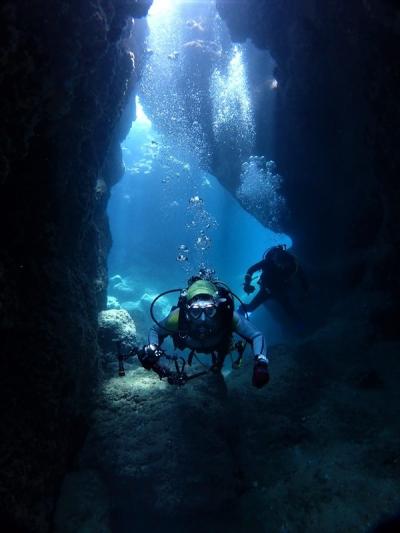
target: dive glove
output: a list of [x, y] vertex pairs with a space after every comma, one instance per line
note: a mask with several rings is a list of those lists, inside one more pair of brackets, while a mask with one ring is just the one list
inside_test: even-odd
[[243, 287], [246, 294], [249, 294], [255, 291], [255, 288], [252, 284], [251, 286], [252, 277], [251, 275], [247, 273], [244, 277], [244, 282]]
[[269, 373], [268, 360], [263, 356], [256, 356], [253, 371], [252, 384], [257, 388], [261, 388], [269, 383], [270, 378]]
[[246, 294], [250, 294], [255, 291], [255, 287], [253, 285], [245, 283], [243, 286], [243, 288], [246, 293]]

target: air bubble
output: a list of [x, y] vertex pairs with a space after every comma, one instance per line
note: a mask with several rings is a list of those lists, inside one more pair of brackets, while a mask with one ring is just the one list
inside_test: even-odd
[[199, 195], [195, 195], [191, 197], [189, 201], [189, 204], [193, 206], [199, 206], [204, 204], [203, 199], [198, 196]]
[[274, 161], [265, 161], [264, 156], [250, 156], [247, 162], [242, 164], [242, 171], [240, 176], [241, 184], [237, 191], [237, 195], [243, 204], [250, 212], [255, 213], [266, 226], [279, 231], [280, 229], [277, 222], [285, 208], [285, 200], [281, 194], [281, 188], [282, 178], [277, 172], [277, 167]]
[[200, 232], [202, 233], [197, 237], [195, 244], [197, 248], [203, 251], [207, 249], [211, 246], [211, 240], [204, 232]]

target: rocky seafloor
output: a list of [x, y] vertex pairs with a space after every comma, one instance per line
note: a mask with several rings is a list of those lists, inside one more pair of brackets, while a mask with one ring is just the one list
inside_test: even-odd
[[[126, 377], [117, 376], [117, 366], [109, 363], [98, 395], [91, 429], [83, 450], [64, 482], [56, 513], [56, 532], [67, 533], [80, 530], [105, 532], [158, 531], [190, 532], [254, 531], [267, 532], [367, 532], [383, 517], [397, 511], [400, 485], [399, 429], [398, 405], [400, 401], [398, 357], [398, 344], [388, 341], [365, 342], [365, 315], [354, 321], [342, 310], [343, 319], [335, 318], [325, 327], [295, 342], [270, 347], [272, 381], [265, 389], [257, 390], [251, 386], [252, 361], [249, 354], [240, 370], [230, 370], [229, 357], [225, 363], [224, 376], [211, 373], [193, 380], [182, 387], [169, 385], [134, 362], [128, 363]], [[204, 369], [196, 364], [188, 373]], [[358, 301], [348, 301], [346, 306], [348, 310]]]

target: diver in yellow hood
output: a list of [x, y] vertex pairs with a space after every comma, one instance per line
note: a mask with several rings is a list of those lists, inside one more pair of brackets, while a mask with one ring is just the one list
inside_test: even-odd
[[165, 338], [169, 336], [173, 339], [175, 347], [182, 350], [188, 348], [197, 353], [212, 354], [214, 363], [212, 369], [220, 372], [226, 356], [231, 351], [232, 341], [232, 336], [234, 332], [251, 344], [254, 357], [254, 362], [252, 382], [255, 387], [260, 388], [267, 384], [269, 380], [267, 349], [264, 335], [259, 331], [246, 319], [234, 310], [233, 293], [221, 282], [195, 277], [190, 279], [188, 288], [181, 292], [178, 303], [164, 319], [154, 325], [149, 332], [147, 345], [139, 358], [143, 366], [147, 369], [156, 371], [161, 377], [165, 377], [157, 364], [158, 360], [157, 354]]

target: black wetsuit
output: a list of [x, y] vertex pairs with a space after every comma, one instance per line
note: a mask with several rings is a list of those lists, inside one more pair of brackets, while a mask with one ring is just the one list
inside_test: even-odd
[[258, 292], [250, 302], [241, 306], [241, 311], [248, 312], [252, 312], [269, 299], [273, 299], [279, 302], [289, 316], [294, 319], [298, 318], [289, 298], [288, 291], [294, 278], [298, 279], [303, 289], [308, 291], [308, 283], [304, 273], [294, 257], [290, 255], [293, 260], [293, 265], [289, 271], [284, 271], [277, 267], [268, 256], [264, 259], [251, 266], [246, 273], [245, 279], [251, 279], [254, 273], [261, 270], [261, 274], [258, 283], [261, 286]]

